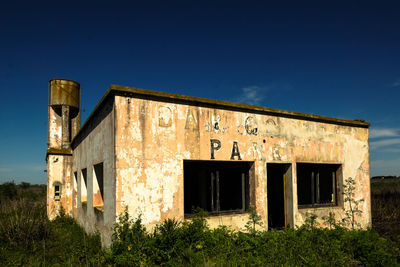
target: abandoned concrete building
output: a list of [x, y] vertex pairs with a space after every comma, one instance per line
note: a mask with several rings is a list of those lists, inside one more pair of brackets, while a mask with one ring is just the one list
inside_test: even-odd
[[265, 229], [291, 227], [304, 223], [307, 211], [322, 217], [332, 211], [339, 220], [344, 216], [343, 182], [350, 176], [356, 181], [355, 199], [364, 199], [360, 207], [363, 214], [356, 218], [363, 228], [371, 226], [369, 143], [368, 122], [340, 119], [275, 109], [112, 85], [97, 105], [84, 124], [80, 128], [80, 85], [72, 80], [54, 79], [49, 82], [49, 118], [47, 160], [47, 210], [49, 218], [54, 218], [61, 206], [88, 231], [99, 230], [104, 245], [110, 244], [113, 224], [126, 207], [133, 218], [141, 214], [143, 223], [150, 228], [168, 218], [183, 220], [190, 218], [195, 206], [207, 210], [209, 215], [207, 219], [210, 226], [227, 225], [237, 230], [243, 228], [248, 219], [248, 208], [253, 205], [263, 221]]

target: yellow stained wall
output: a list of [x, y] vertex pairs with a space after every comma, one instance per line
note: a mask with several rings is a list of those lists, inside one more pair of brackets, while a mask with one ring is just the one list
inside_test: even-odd
[[[292, 191], [293, 209], [288, 211], [288, 218], [293, 218], [289, 225], [301, 225], [304, 221], [306, 212], [311, 211], [320, 216], [327, 215], [329, 211], [333, 211], [339, 220], [343, 215], [343, 202], [339, 201], [338, 206], [329, 208], [297, 209], [297, 191], [296, 162], [323, 163], [331, 163], [342, 164], [342, 178], [353, 177], [357, 183], [355, 199], [364, 199], [361, 208], [363, 213], [361, 218], [357, 218], [363, 227], [371, 226], [368, 129], [348, 126], [242, 112], [158, 101], [121, 96], [115, 96], [115, 141], [116, 193], [116, 214], [120, 214], [128, 206], [130, 214], [134, 216], [142, 214], [143, 223], [150, 226], [159, 223], [168, 218], [184, 219], [183, 160], [210, 160], [210, 139], [218, 139], [222, 144], [221, 149], [215, 152], [215, 160], [230, 160], [233, 142], [237, 141], [242, 161], [254, 161], [255, 195], [256, 209], [263, 219], [265, 227], [267, 227], [267, 176], [266, 163], [292, 163]], [[236, 229], [242, 229], [247, 220], [242, 214], [210, 217], [209, 221], [212, 227], [226, 223]]]
[[48, 109], [49, 115], [48, 138], [48, 147], [55, 148], [61, 148], [62, 146], [62, 120], [61, 116], [58, 115], [53, 108], [53, 107], [49, 106]]
[[[60, 155], [47, 155], [47, 175], [48, 179], [47, 184], [47, 214], [50, 219], [54, 219], [58, 214], [59, 210], [62, 206], [64, 210], [67, 214], [72, 214], [73, 190], [71, 181], [73, 180], [72, 173], [72, 156]], [[56, 184], [60, 186], [61, 193], [60, 200], [55, 200], [55, 186]]]

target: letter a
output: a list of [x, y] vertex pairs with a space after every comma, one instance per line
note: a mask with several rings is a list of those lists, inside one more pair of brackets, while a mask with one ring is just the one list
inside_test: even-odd
[[239, 161], [240, 159], [241, 161], [241, 158], [238, 145], [236, 141], [235, 142], [234, 140], [232, 149], [231, 158], [229, 159], [234, 160], [235, 158], [233, 157], [237, 156]]

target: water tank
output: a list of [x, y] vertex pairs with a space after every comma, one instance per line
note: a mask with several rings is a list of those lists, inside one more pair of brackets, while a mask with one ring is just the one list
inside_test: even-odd
[[49, 105], [54, 106], [60, 106], [65, 105], [79, 109], [80, 95], [80, 84], [74, 81], [65, 79], [53, 79], [49, 81], [50, 87]]

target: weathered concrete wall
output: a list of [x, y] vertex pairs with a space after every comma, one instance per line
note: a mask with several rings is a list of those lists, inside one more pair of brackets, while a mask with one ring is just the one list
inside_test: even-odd
[[[112, 228], [115, 221], [115, 190], [114, 129], [114, 112], [112, 103], [108, 103], [103, 109], [99, 110], [98, 119], [93, 122], [86, 128], [85, 137], [74, 147], [73, 158], [73, 171], [77, 173], [77, 181], [74, 194], [76, 195], [73, 212], [74, 216], [85, 229], [90, 232], [97, 230], [101, 233], [103, 245], [109, 245], [111, 242]], [[104, 201], [104, 207], [99, 202], [99, 187], [95, 178], [94, 164], [103, 163], [104, 195], [102, 197]], [[81, 197], [83, 184], [82, 173], [82, 169], [86, 169], [87, 175], [87, 203], [82, 203]]]
[[57, 114], [54, 108], [50, 106], [48, 108], [48, 114], [49, 118], [48, 123], [49, 123], [48, 128], [48, 147], [57, 148], [61, 148], [62, 146], [62, 121], [61, 114]]
[[[216, 160], [231, 160], [232, 146], [237, 141], [242, 161], [254, 161], [255, 205], [267, 228], [267, 175], [266, 163], [292, 163], [292, 193], [286, 197], [293, 202], [292, 209], [287, 211], [291, 226], [303, 223], [306, 211], [312, 211], [321, 216], [326, 215], [332, 210], [338, 218], [343, 216], [343, 201], [339, 198], [338, 207], [309, 209], [298, 209], [297, 194], [296, 163], [333, 163], [342, 165], [342, 179], [350, 177], [355, 178], [357, 185], [356, 199], [365, 199], [362, 205], [363, 217], [358, 219], [363, 227], [370, 226], [371, 222], [370, 201], [368, 129], [281, 117], [204, 107], [123, 96], [115, 96], [116, 118], [115, 124], [116, 178], [116, 214], [122, 213], [127, 205], [132, 216], [142, 215], [143, 222], [150, 226], [169, 218], [184, 219], [183, 160], [210, 160], [210, 139], [218, 139], [221, 143], [221, 148], [214, 153]], [[241, 215], [214, 216], [209, 219], [211, 226], [227, 223], [237, 229], [242, 229], [247, 220]]]
[[[72, 210], [72, 203], [73, 199], [71, 186], [72, 176], [72, 151], [69, 145], [69, 139], [63, 139], [63, 132], [67, 131], [69, 132], [68, 126], [76, 127], [79, 122], [79, 116], [77, 116], [71, 120], [71, 125], [69, 122], [69, 116], [64, 116], [64, 124], [62, 120], [62, 107], [48, 106], [48, 149], [46, 157], [47, 165], [47, 214], [50, 219], [54, 219], [62, 205], [67, 214], [71, 214]], [[58, 185], [60, 189], [59, 199], [55, 199], [55, 186]]]
[[[50, 219], [54, 219], [58, 214], [58, 212], [61, 207], [61, 205], [67, 214], [72, 214], [73, 198], [71, 185], [72, 177], [72, 156], [60, 155], [48, 155], [47, 160], [47, 214]], [[55, 185], [60, 185], [60, 193], [61, 195], [60, 200], [55, 200]]]

